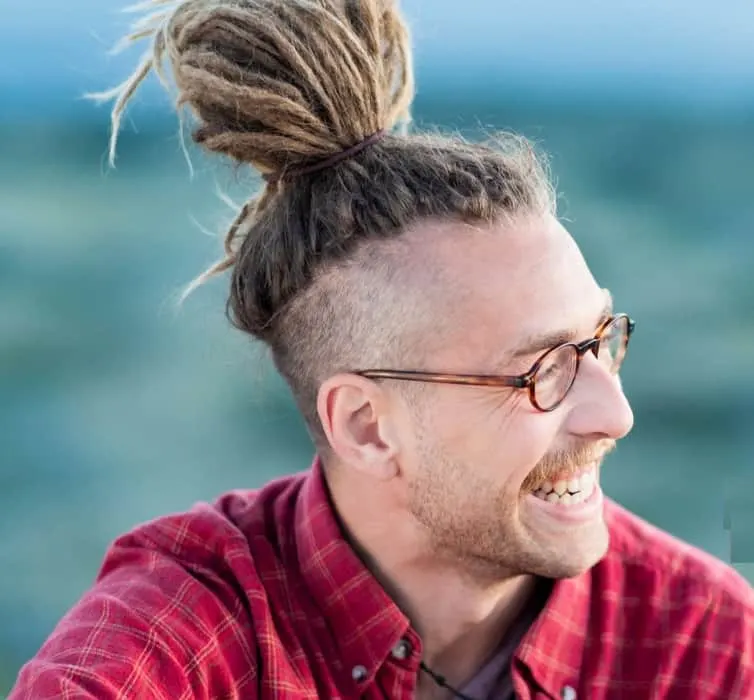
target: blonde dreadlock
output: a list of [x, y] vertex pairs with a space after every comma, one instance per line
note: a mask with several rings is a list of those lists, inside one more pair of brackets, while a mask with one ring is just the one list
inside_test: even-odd
[[417, 221], [435, 218], [489, 223], [500, 216], [554, 209], [554, 199], [545, 166], [525, 139], [503, 134], [494, 146], [470, 144], [457, 137], [388, 133], [353, 156], [321, 169], [310, 167], [407, 120], [414, 87], [408, 31], [395, 2], [386, 0], [154, 0], [129, 8], [143, 14], [116, 49], [146, 40], [152, 45], [132, 74], [121, 84], [92, 98], [113, 101], [110, 158], [114, 163], [119, 128], [126, 105], [145, 78], [153, 71], [167, 87], [172, 79], [177, 89], [176, 107], [189, 107], [197, 122], [192, 138], [205, 149], [251, 166], [270, 180], [261, 194], [244, 204], [225, 237], [225, 257], [196, 280], [197, 285], [216, 273], [232, 270], [227, 312], [234, 325], [268, 344], [277, 367], [288, 381], [316, 441], [322, 438], [316, 407], [317, 388], [326, 376], [363, 364], [377, 366], [401, 362], [423, 328], [420, 315], [398, 312], [402, 305], [419, 304], [422, 298], [396, 282], [400, 258], [390, 254], [390, 244]]

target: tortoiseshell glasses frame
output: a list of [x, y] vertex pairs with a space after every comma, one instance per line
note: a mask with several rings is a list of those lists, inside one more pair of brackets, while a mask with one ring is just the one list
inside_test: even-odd
[[534, 408], [542, 412], [552, 411], [560, 405], [574, 384], [582, 358], [590, 350], [597, 359], [604, 359], [608, 364], [608, 369], [613, 375], [618, 372], [624, 360], [629, 340], [635, 328], [635, 322], [625, 314], [617, 314], [606, 319], [598, 328], [594, 336], [584, 341], [563, 343], [547, 350], [538, 358], [527, 372], [521, 375], [455, 374], [405, 370], [373, 369], [356, 371], [352, 374], [372, 379], [384, 379], [473, 386], [506, 387], [528, 390], [529, 398]]

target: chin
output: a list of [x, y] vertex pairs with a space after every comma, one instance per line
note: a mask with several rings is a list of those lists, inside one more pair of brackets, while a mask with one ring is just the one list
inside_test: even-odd
[[555, 579], [564, 579], [578, 577], [599, 563], [607, 553], [609, 546], [609, 534], [605, 526], [600, 532], [591, 533], [587, 540], [572, 544], [563, 541], [551, 549], [551, 556], [540, 562], [539, 571], [531, 572], [544, 577]]

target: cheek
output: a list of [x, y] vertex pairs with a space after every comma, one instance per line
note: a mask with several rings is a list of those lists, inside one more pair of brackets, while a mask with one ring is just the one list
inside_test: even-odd
[[454, 457], [462, 461], [477, 461], [485, 456], [494, 456], [499, 450], [500, 444], [506, 431], [507, 415], [508, 411], [501, 410], [500, 401], [495, 402], [490, 399], [490, 391], [486, 395], [471, 388], [465, 388], [466, 394], [461, 400], [439, 402], [435, 407], [432, 424], [434, 434], [452, 453]]
[[509, 476], [518, 491], [527, 477], [547, 454], [552, 451], [553, 445], [557, 443], [556, 437], [558, 433], [558, 423], [550, 419], [550, 414], [537, 414], [512, 424], [505, 443]]
[[434, 436], [452, 460], [465, 464], [481, 476], [495, 482], [510, 481], [518, 487], [527, 475], [552, 448], [556, 441], [561, 422], [558, 412], [542, 413], [534, 410], [522, 394], [502, 397], [491, 392], [478, 396], [467, 396], [465, 401], [445, 406], [435, 416], [433, 423]]

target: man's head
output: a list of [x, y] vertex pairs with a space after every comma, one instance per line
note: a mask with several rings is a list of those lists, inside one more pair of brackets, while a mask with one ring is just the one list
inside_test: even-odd
[[424, 531], [432, 551], [484, 574], [527, 571], [552, 576], [572, 575], [594, 563], [605, 552], [606, 533], [599, 517], [571, 524], [553, 509], [568, 509], [531, 495], [548, 479], [571, 476], [596, 462], [631, 427], [631, 414], [616, 377], [596, 355], [586, 352], [573, 387], [555, 411], [543, 412], [530, 403], [526, 389], [412, 382], [363, 376], [359, 370], [381, 368], [463, 374], [524, 374], [546, 347], [533, 338], [560, 330], [578, 342], [594, 335], [605, 315], [606, 295], [595, 282], [573, 240], [555, 219], [555, 198], [544, 165], [524, 139], [508, 135], [485, 147], [438, 135], [388, 133], [352, 157], [312, 173], [310, 167], [407, 118], [412, 92], [412, 74], [407, 32], [395, 6], [384, 0], [185, 0], [146, 19], [134, 37], [151, 28], [155, 52], [125, 85], [105, 95], [115, 98], [113, 148], [123, 107], [142, 78], [168, 56], [181, 104], [188, 105], [199, 122], [193, 138], [206, 149], [253, 166], [269, 179], [261, 195], [243, 207], [226, 238], [226, 257], [206, 274], [231, 270], [230, 318], [240, 328], [268, 345], [334, 478], [380, 497]]
[[[594, 564], [604, 553], [608, 537], [599, 511], [569, 522], [570, 505], [546, 503], [533, 494], [547, 482], [567, 481], [585, 472], [595, 478], [602, 456], [631, 429], [632, 417], [618, 378], [602, 360], [608, 358], [606, 341], [599, 358], [586, 352], [572, 387], [553, 411], [538, 411], [526, 390], [485, 385], [433, 383], [422, 384], [419, 392], [407, 393], [400, 380], [372, 380], [346, 372], [327, 379], [319, 391], [319, 410], [331, 446], [342, 461], [388, 491], [426, 530], [437, 553], [481, 575], [498, 576], [503, 572], [531, 572], [553, 577], [574, 575]], [[611, 313], [610, 296], [597, 285], [572, 237], [550, 215], [534, 215], [483, 227], [426, 221], [405, 234], [404, 265], [415, 263], [416, 283], [426, 290], [427, 306], [421, 310], [436, 323], [436, 331], [427, 333], [427, 351], [419, 365], [405, 359], [397, 368], [446, 374], [523, 375], [548, 348], [566, 340], [581, 341], [591, 337]], [[543, 388], [563, 363], [536, 375]], [[577, 501], [591, 486], [579, 482]]]

